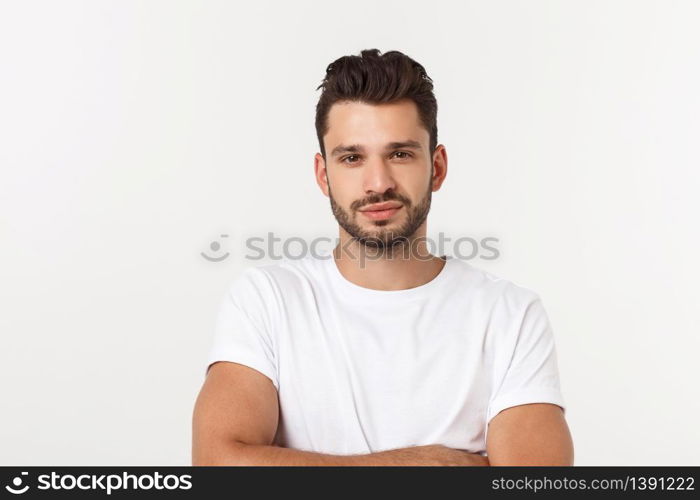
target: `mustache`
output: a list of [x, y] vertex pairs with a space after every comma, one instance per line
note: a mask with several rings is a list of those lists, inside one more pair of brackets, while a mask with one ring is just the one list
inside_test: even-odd
[[360, 208], [368, 205], [386, 202], [391, 201], [396, 201], [401, 203], [408, 208], [410, 205], [410, 201], [406, 198], [399, 195], [388, 195], [386, 196], [378, 196], [370, 197], [360, 201], [353, 202], [351, 209], [355, 211], [359, 210]]

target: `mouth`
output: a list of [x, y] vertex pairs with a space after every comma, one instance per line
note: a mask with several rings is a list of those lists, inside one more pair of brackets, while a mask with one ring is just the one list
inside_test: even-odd
[[370, 220], [383, 220], [391, 218], [403, 208], [403, 205], [394, 203], [383, 203], [379, 204], [371, 205], [367, 208], [359, 211]]

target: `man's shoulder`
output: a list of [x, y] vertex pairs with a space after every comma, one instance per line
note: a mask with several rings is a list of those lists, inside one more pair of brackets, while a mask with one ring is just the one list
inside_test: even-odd
[[499, 302], [508, 307], [525, 306], [539, 299], [539, 294], [530, 287], [512, 279], [508, 279], [499, 274], [488, 271], [463, 259], [456, 259], [455, 267], [458, 271], [461, 283], [474, 295], [492, 302]]
[[266, 292], [276, 289], [298, 286], [303, 281], [320, 272], [322, 264], [318, 258], [302, 257], [295, 259], [284, 257], [282, 259], [247, 265], [233, 278], [229, 286], [229, 291], [236, 293], [249, 293], [253, 291]]

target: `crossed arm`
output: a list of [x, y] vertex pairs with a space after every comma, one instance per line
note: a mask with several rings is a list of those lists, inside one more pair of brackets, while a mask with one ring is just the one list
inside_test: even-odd
[[244, 365], [230, 362], [217, 362], [211, 366], [195, 404], [192, 425], [192, 465], [308, 465], [312, 466], [399, 465], [507, 466], [512, 465], [573, 465], [573, 442], [561, 408], [552, 404], [543, 403], [520, 405], [503, 410], [489, 422], [487, 438], [487, 457], [438, 445], [419, 446], [359, 455], [334, 455], [303, 451], [271, 445], [278, 426], [279, 407], [276, 389], [269, 379], [255, 370]]

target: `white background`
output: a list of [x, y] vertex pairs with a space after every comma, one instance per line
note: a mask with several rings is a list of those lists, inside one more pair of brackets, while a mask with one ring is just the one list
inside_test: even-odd
[[[2, 2], [0, 22], [0, 465], [190, 465], [192, 407], [202, 381], [217, 308], [227, 286], [244, 267], [261, 264], [247, 259], [242, 237], [273, 232], [279, 237], [337, 236], [337, 224], [313, 177], [313, 156], [318, 150], [313, 121], [319, 86], [330, 61], [365, 49], [400, 50], [423, 64], [435, 83], [440, 141], [448, 149], [449, 171], [444, 186], [433, 196], [428, 235], [499, 237], [500, 257], [493, 262], [474, 258], [470, 263], [539, 292], [554, 326], [568, 420], [575, 443], [576, 465], [667, 465], [700, 463], [698, 368], [700, 281], [698, 224], [700, 180], [700, 3], [689, 1], [400, 1], [333, 2], [97, 1], [73, 2]], [[208, 262], [199, 255], [218, 239], [232, 255], [221, 263]]]

